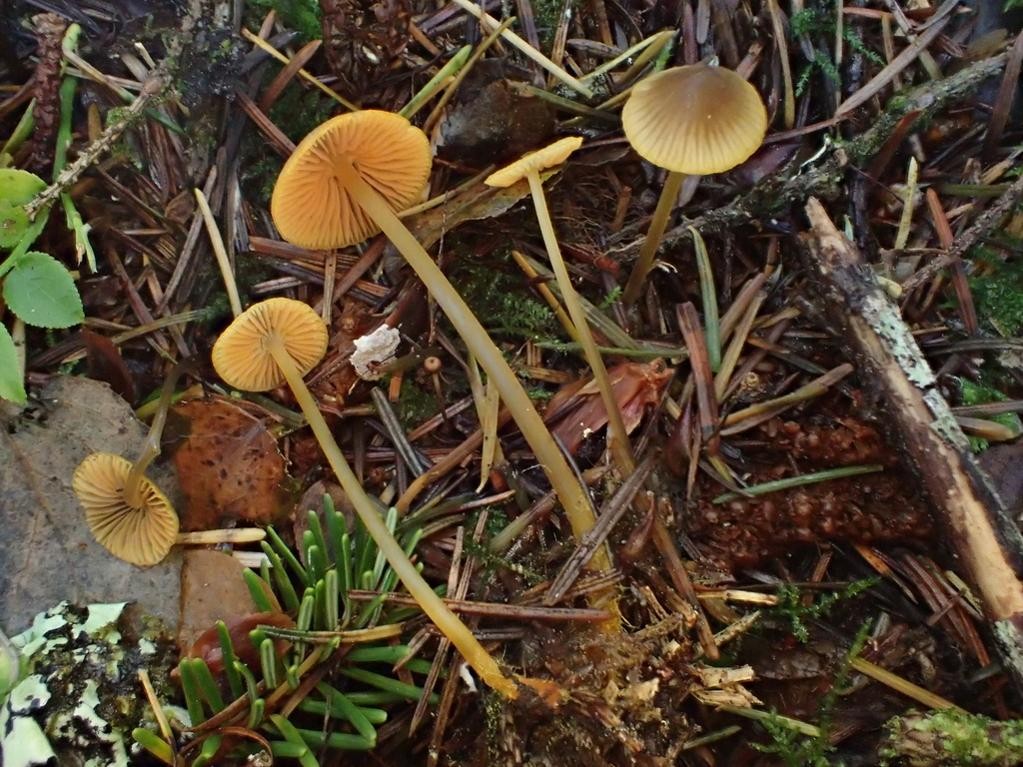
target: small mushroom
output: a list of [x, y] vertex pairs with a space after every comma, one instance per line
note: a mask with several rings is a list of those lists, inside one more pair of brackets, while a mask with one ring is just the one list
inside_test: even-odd
[[178, 517], [171, 503], [157, 486], [145, 476], [146, 470], [160, 453], [160, 440], [176, 384], [181, 374], [192, 365], [192, 359], [177, 364], [164, 381], [156, 411], [143, 447], [134, 463], [118, 455], [100, 452], [89, 455], [75, 470], [72, 487], [86, 513], [87, 524], [97, 540], [114, 555], [133, 564], [144, 566], [154, 565], [164, 558], [176, 541], [179, 525]]
[[[596, 523], [586, 491], [574, 474], [522, 386], [503, 355], [447, 277], [393, 211], [415, 199], [423, 191], [431, 168], [428, 138], [402, 116], [372, 109], [336, 116], [311, 132], [298, 146], [283, 168], [272, 195], [271, 212], [282, 237], [304, 247], [337, 248], [358, 242], [381, 230], [414, 270], [495, 385], [562, 502], [574, 534], [579, 538]], [[594, 557], [593, 563], [598, 569], [611, 566], [603, 550]]]
[[508, 697], [515, 697], [518, 688], [501, 671], [497, 663], [460, 619], [452, 612], [426, 582], [387, 527], [374, 503], [362, 487], [337, 444], [313, 397], [302, 378], [325, 354], [328, 340], [326, 328], [316, 311], [302, 302], [284, 298], [272, 298], [251, 307], [236, 318], [215, 343], [212, 354], [213, 364], [220, 377], [231, 386], [245, 391], [264, 391], [287, 382], [329, 463], [365, 527], [404, 585], [441, 632], [446, 635], [486, 683]]
[[608, 445], [619, 469], [624, 474], [630, 471], [634, 464], [624, 423], [608, 374], [579, 297], [575, 290], [561, 252], [547, 205], [540, 175], [540, 171], [562, 164], [582, 143], [582, 137], [570, 137], [559, 140], [540, 150], [527, 154], [518, 160], [490, 175], [485, 181], [488, 186], [507, 187], [523, 179], [528, 181], [538, 221], [552, 267], [570, 317], [587, 362], [591, 368], [608, 417]]
[[129, 501], [127, 490], [134, 464], [121, 456], [109, 453], [95, 453], [88, 456], [76, 469], [73, 476], [72, 487], [85, 511], [87, 524], [99, 543], [115, 556], [130, 563], [141, 566], [155, 565], [165, 557], [175, 542], [178, 531], [178, 518], [171, 503], [155, 484], [143, 475], [138, 480], [134, 500]]
[[361, 242], [382, 229], [365, 209], [364, 201], [369, 195], [346, 181], [345, 165], [372, 190], [373, 196], [383, 200], [390, 210], [400, 210], [418, 201], [427, 184], [432, 164], [432, 154], [426, 135], [401, 116], [377, 110], [364, 110], [335, 117], [310, 132], [296, 148], [279, 175], [271, 198], [271, 215], [283, 238], [299, 246], [314, 249], [338, 248]]
[[665, 70], [648, 77], [635, 86], [621, 114], [626, 138], [639, 155], [650, 162], [669, 171], [645, 239], [623, 295], [625, 304], [634, 303], [651, 268], [673, 206], [686, 175], [708, 175], [730, 170], [748, 159], [763, 142], [768, 123], [766, 109], [756, 89], [734, 71], [704, 63]]

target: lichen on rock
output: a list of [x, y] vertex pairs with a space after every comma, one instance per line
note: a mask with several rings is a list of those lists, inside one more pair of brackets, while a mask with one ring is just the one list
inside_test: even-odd
[[174, 645], [158, 621], [143, 617], [125, 603], [101, 604], [78, 607], [64, 602], [36, 616], [30, 628], [10, 641], [20, 653], [20, 679], [0, 706], [0, 753], [4, 766], [31, 767], [35, 765], [66, 764], [100, 767], [130, 764], [131, 730], [144, 723], [149, 713], [138, 679], [139, 669], [147, 669], [158, 693], [166, 690], [169, 670], [174, 661]]

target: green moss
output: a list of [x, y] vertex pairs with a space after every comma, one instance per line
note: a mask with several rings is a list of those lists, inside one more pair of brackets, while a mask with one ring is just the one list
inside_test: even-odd
[[558, 335], [559, 327], [553, 313], [546, 305], [529, 293], [521, 278], [504, 271], [508, 258], [494, 253], [483, 263], [463, 260], [451, 276], [452, 281], [474, 313], [491, 333], [511, 335], [530, 339], [535, 341], [555, 339]]
[[303, 41], [319, 39], [322, 34], [319, 4], [317, 0], [248, 0], [247, 9], [250, 13], [251, 27], [258, 28], [260, 19], [266, 15], [270, 10], [274, 10], [285, 26], [299, 33]]
[[403, 378], [396, 410], [399, 419], [403, 426], [408, 430], [417, 426], [429, 418], [437, 414], [439, 410], [436, 396], [431, 392], [424, 389], [409, 375]]
[[926, 715], [912, 713], [906, 716], [893, 718], [886, 724], [887, 742], [880, 752], [885, 760], [899, 759], [912, 764], [937, 764], [967, 767], [996, 767], [1019, 764], [1023, 759], [1023, 720], [997, 721], [983, 716], [955, 710], [933, 711]]
[[[977, 405], [1005, 401], [1009, 398], [1002, 392], [992, 386], [982, 383], [975, 382], [969, 379], [961, 378], [957, 380], [960, 387], [961, 400], [963, 405]], [[1004, 413], [991, 416], [987, 419], [1013, 430], [1018, 433], [1023, 431], [1023, 423], [1017, 413]], [[969, 436], [970, 447], [976, 452], [980, 452], [986, 449], [989, 444], [988, 440], [979, 437]]]
[[[767, 744], [752, 744], [755, 749], [774, 755], [788, 767], [829, 767], [841, 763], [834, 760], [835, 747], [830, 742], [829, 733], [833, 725], [833, 713], [839, 697], [848, 684], [852, 659], [860, 654], [869, 635], [869, 623], [864, 623], [854, 637], [850, 647], [835, 672], [830, 688], [821, 700], [818, 712], [818, 736], [812, 737], [797, 732], [782, 717], [774, 716], [760, 722], [772, 741]], [[851, 587], [869, 582], [861, 581], [850, 585]]]
[[624, 291], [621, 286], [616, 285], [598, 304], [599, 308], [603, 310], [609, 310], [616, 302], [620, 300], [621, 296]]
[[[834, 37], [836, 29], [835, 17], [830, 6], [804, 8], [791, 16], [790, 23], [793, 38], [808, 36], [813, 39], [824, 35], [829, 39]], [[841, 80], [841, 75], [833, 60], [819, 48], [815, 53], [815, 57], [804, 67], [799, 76], [795, 88], [796, 96], [801, 95], [808, 86], [813, 74], [819, 70], [829, 81], [838, 84]], [[883, 66], [885, 62], [878, 53], [868, 48], [854, 27], [848, 23], [843, 25], [842, 36], [849, 49], [858, 53], [874, 63]]]
[[827, 616], [837, 603], [854, 598], [876, 585], [877, 579], [869, 578], [852, 582], [840, 591], [820, 593], [810, 604], [804, 604], [802, 591], [795, 587], [784, 585], [778, 591], [778, 604], [768, 612], [789, 622], [792, 635], [805, 644], [810, 638], [807, 624]]
[[1018, 260], [1003, 261], [992, 251], [986, 248], [976, 248], [972, 254], [974, 262], [984, 264], [990, 268], [984, 273], [970, 280], [971, 289], [976, 307], [980, 318], [995, 328], [999, 334], [1008, 337], [1019, 335], [1023, 327], [1023, 261]]
[[536, 386], [532, 387], [526, 389], [527, 394], [532, 401], [536, 403], [545, 403], [553, 397], [555, 392], [545, 388]]

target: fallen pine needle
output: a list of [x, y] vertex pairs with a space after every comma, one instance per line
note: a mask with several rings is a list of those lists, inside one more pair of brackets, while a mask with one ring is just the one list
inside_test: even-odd
[[737, 499], [743, 496], [760, 496], [780, 491], [822, 482], [882, 471], [884, 467], [876, 464], [871, 465], [855, 466], [830, 469], [772, 481], [744, 488], [742, 493], [730, 492], [715, 497], [712, 502], [718, 504]]
[[920, 703], [934, 709], [950, 709], [966, 712], [951, 702], [877, 665], [859, 657], [854, 657], [850, 662], [851, 668]]

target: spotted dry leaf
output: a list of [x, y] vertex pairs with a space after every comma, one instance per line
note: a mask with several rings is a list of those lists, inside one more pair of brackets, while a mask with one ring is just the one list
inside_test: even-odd
[[181, 530], [189, 531], [219, 528], [233, 521], [262, 524], [271, 523], [290, 507], [289, 479], [285, 469], [285, 460], [278, 450], [276, 442], [259, 419], [231, 403], [216, 399], [188, 401], [175, 406], [171, 412], [165, 433], [165, 450], [172, 455], [186, 503], [181, 515]]

